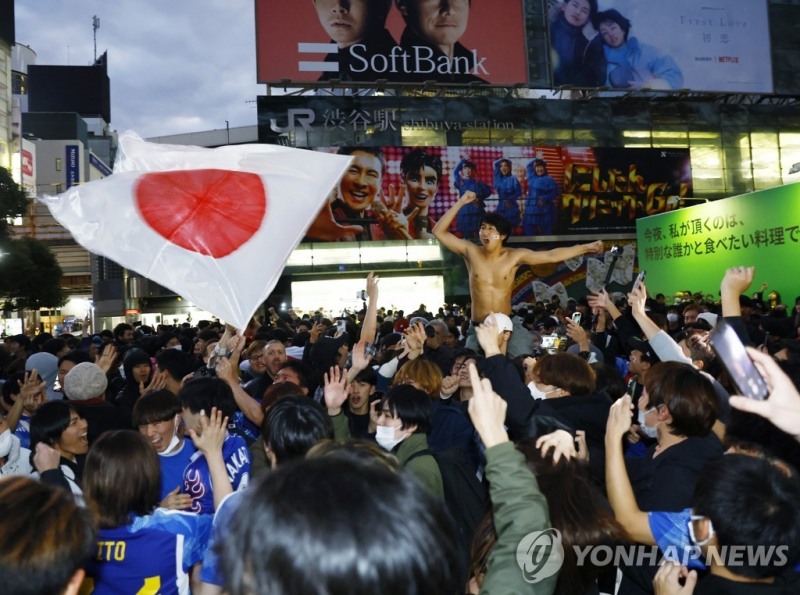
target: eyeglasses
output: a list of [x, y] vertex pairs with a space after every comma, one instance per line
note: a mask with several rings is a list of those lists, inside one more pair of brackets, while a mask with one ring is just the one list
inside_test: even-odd
[[251, 355], [248, 357], [249, 361], [257, 361], [265, 359], [265, 354], [261, 353], [260, 353], [256, 355]]
[[[687, 523], [690, 538], [693, 544], [699, 547], [706, 545], [714, 537], [714, 529], [711, 521], [708, 517], [701, 515], [690, 515], [690, 519]], [[694, 523], [704, 519], [708, 521], [708, 536], [701, 541], [696, 538], [694, 528]]]

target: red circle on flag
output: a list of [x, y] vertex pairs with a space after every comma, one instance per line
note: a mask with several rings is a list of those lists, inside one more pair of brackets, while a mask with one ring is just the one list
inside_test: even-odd
[[254, 173], [212, 169], [146, 173], [138, 179], [134, 189], [135, 203], [144, 220], [159, 234], [168, 240], [185, 249], [217, 258], [229, 255], [250, 239], [260, 227], [266, 212], [267, 202], [266, 191], [260, 177]]

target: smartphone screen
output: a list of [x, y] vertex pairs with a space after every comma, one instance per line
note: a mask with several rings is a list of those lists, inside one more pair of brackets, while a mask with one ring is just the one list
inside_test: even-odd
[[581, 314], [580, 312], [576, 312], [572, 314], [572, 322], [577, 325], [581, 325]]
[[713, 349], [727, 370], [734, 384], [742, 395], [755, 400], [765, 400], [769, 393], [768, 386], [747, 353], [743, 344], [734, 330], [725, 320], [721, 319], [711, 334], [710, 342]]

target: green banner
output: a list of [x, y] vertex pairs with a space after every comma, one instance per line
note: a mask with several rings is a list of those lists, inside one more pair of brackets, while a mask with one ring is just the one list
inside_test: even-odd
[[681, 290], [711, 294], [718, 300], [720, 282], [726, 269], [735, 266], [756, 266], [756, 273], [750, 292], [758, 291], [763, 281], [768, 284], [768, 291], [775, 290], [781, 294], [783, 303], [792, 303], [800, 291], [800, 182], [643, 218], [636, 220], [639, 270], [647, 270], [646, 283], [650, 296], [660, 293], [670, 296]]

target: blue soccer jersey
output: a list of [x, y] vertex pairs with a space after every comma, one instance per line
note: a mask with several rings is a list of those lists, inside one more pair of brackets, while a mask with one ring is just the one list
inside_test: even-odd
[[188, 594], [190, 590], [189, 569], [202, 560], [208, 541], [212, 524], [212, 517], [162, 509], [158, 509], [151, 515], [134, 518], [130, 525], [99, 531], [96, 555], [86, 564], [86, 575], [81, 592], [103, 595], [121, 594], [156, 595]]
[[241, 506], [246, 493], [242, 491], [229, 494], [222, 502], [214, 517], [212, 531], [204, 557], [200, 573], [200, 581], [218, 586], [223, 586], [223, 578], [219, 553], [215, 546], [221, 544], [230, 532], [231, 523], [235, 513]]
[[[201, 514], [214, 514], [214, 506], [213, 489], [207, 460], [201, 451], [197, 451], [191, 458], [189, 463], [184, 471], [182, 492], [192, 496], [192, 502], [189, 511]], [[237, 435], [228, 434], [223, 444], [222, 453], [228, 477], [234, 491], [245, 488], [248, 482], [251, 463], [249, 451], [243, 438]]]
[[183, 443], [179, 449], [168, 454], [159, 453], [159, 461], [161, 469], [161, 500], [163, 501], [170, 492], [179, 487], [183, 488], [183, 482], [184, 472], [192, 457], [196, 453], [196, 448], [191, 440], [185, 436]]

